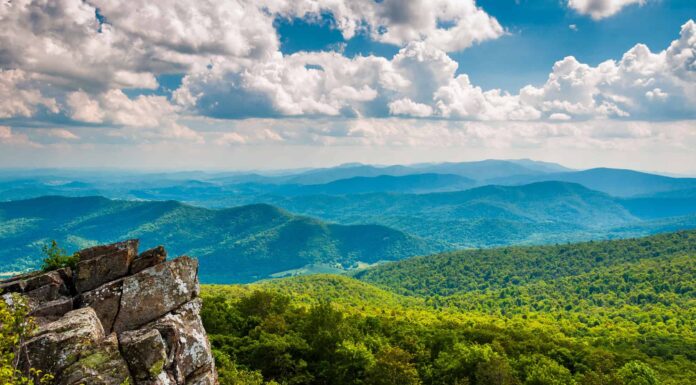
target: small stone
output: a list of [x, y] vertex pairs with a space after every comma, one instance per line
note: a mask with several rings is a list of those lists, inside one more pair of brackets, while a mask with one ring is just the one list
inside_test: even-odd
[[186, 385], [214, 385], [217, 383], [215, 371], [213, 367], [203, 367], [203, 368], [190, 376], [190, 377], [186, 379]]
[[0, 293], [4, 293], [13, 292], [26, 294], [43, 302], [55, 300], [60, 296], [72, 294], [65, 279], [69, 277], [68, 269], [62, 269], [48, 272], [36, 272], [22, 275], [3, 281], [0, 285]]
[[11, 278], [11, 279], [0, 282], [0, 294], [13, 293], [20, 293], [24, 292], [26, 283], [23, 279]]
[[111, 332], [121, 304], [120, 303], [122, 292], [123, 279], [119, 279], [105, 284], [93, 290], [82, 293], [79, 297], [77, 307], [92, 307], [95, 311], [107, 333]]
[[78, 252], [80, 261], [84, 261], [101, 257], [117, 251], [128, 250], [132, 255], [137, 255], [139, 243], [139, 239], [131, 239], [128, 240], [111, 244], [95, 246], [90, 248], [84, 249]]
[[105, 246], [99, 246], [83, 250], [79, 252], [80, 260], [77, 265], [77, 270], [75, 280], [75, 287], [78, 292], [85, 292], [96, 288], [110, 281], [123, 277], [128, 274], [132, 262], [137, 255], [138, 240], [130, 240]]
[[165, 261], [167, 257], [167, 253], [163, 246], [158, 246], [140, 254], [133, 262], [131, 266], [131, 274], [137, 273], [145, 269], [156, 265], [161, 263]]
[[133, 331], [127, 331], [120, 334], [120, 344], [123, 355], [128, 365], [133, 376], [138, 383], [148, 381], [155, 381], [164, 371], [167, 360], [166, 347], [161, 335], [157, 329], [141, 329]]
[[70, 297], [64, 297], [48, 302], [43, 303], [39, 305], [28, 314], [33, 317], [61, 317], [73, 309], [73, 299]]

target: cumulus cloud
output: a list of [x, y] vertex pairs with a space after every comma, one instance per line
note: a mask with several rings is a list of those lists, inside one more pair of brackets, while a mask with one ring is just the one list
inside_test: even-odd
[[6, 126], [0, 126], [0, 140], [6, 140], [12, 137], [12, 132], [10, 127]]
[[388, 107], [391, 115], [407, 115], [419, 117], [426, 117], [431, 116], [433, 112], [432, 108], [428, 105], [414, 102], [408, 98], [402, 98], [389, 103]]
[[619, 61], [609, 60], [594, 67], [581, 63], [572, 56], [556, 62], [544, 86], [539, 87], [527, 86], [520, 91], [520, 97], [523, 103], [534, 106], [549, 116], [558, 113], [581, 118], [610, 117], [657, 118], [693, 117], [695, 112], [693, 107], [696, 103], [696, 23], [691, 19], [682, 26], [679, 39], [673, 41], [666, 50], [655, 53], [643, 44], [638, 44], [626, 52]]
[[144, 0], [94, 0], [87, 2], [80, 0], [17, 0], [4, 3], [0, 10], [3, 27], [0, 33], [0, 64], [3, 68], [18, 68], [41, 75], [53, 83], [67, 88], [94, 89], [123, 88], [157, 88], [156, 74], [171, 72], [184, 72], [193, 67], [206, 65], [212, 60], [225, 60], [230, 65], [241, 65], [270, 58], [279, 52], [279, 39], [273, 23], [278, 18], [304, 18], [310, 21], [319, 19], [325, 14], [331, 14], [335, 25], [347, 40], [359, 33], [367, 34], [376, 41], [402, 46], [412, 41], [422, 41], [446, 51], [457, 51], [468, 47], [472, 44], [501, 36], [504, 31], [496, 20], [475, 5], [474, 0], [400, 1], [347, 0], [324, 2], [312, 0], [227, 0], [221, 1], [203, 0], [182, 6], [175, 0], [153, 2]]
[[196, 109], [200, 112], [219, 117], [318, 115], [359, 115], [367, 109], [366, 105], [374, 101], [383, 90], [394, 88], [409, 83], [393, 71], [388, 60], [373, 56], [349, 58], [335, 52], [300, 52], [289, 56], [277, 55], [274, 59], [237, 71], [221, 63], [189, 73], [184, 79], [182, 86], [174, 94], [174, 100], [184, 107]]
[[170, 103], [166, 97], [162, 96], [141, 95], [134, 99], [130, 98], [119, 89], [113, 89], [97, 95], [90, 95], [82, 91], [76, 91], [69, 94], [67, 100], [71, 118], [75, 120], [91, 123], [104, 123], [134, 128], [148, 129], [147, 136], [169, 139], [179, 139], [202, 140], [201, 136], [193, 130], [177, 122], [178, 107]]
[[[398, 1], [348, 0], [325, 1], [307, 0], [201, 0], [182, 7], [175, 0], [149, 1], [16, 0], [0, 6], [0, 118], [32, 117], [43, 111], [60, 114], [77, 122], [114, 128], [110, 135], [146, 139], [178, 139], [200, 142], [209, 139], [219, 144], [248, 144], [262, 141], [291, 142], [298, 138], [332, 144], [345, 135], [355, 140], [369, 136], [369, 127], [307, 125], [302, 132], [257, 127], [253, 132], [234, 132], [209, 138], [182, 122], [194, 115], [230, 119], [301, 117], [316, 119], [329, 116], [334, 119], [406, 117], [511, 122], [534, 120], [560, 121], [617, 118], [623, 119], [694, 118], [696, 98], [696, 23], [689, 21], [682, 26], [679, 37], [664, 50], [655, 53], [640, 43], [625, 53], [620, 60], [610, 60], [593, 67], [570, 56], [555, 62], [546, 82], [513, 92], [477, 87], [448, 54], [505, 34], [503, 27], [471, 0]], [[372, 55], [347, 57], [341, 50], [282, 54], [274, 23], [278, 18], [299, 18], [312, 22], [327, 22], [347, 39], [361, 34], [376, 41], [400, 47], [392, 58]], [[570, 6], [593, 17], [605, 17], [630, 2], [626, 1], [569, 1]], [[125, 89], [156, 89], [158, 74], [185, 73], [181, 85], [170, 97], [132, 92]], [[393, 129], [381, 124], [371, 130], [385, 129], [389, 132]]]
[[70, 88], [75, 85], [85, 88], [95, 88], [107, 86], [153, 88], [157, 84], [148, 64], [152, 56], [148, 55], [149, 49], [144, 42], [132, 39], [110, 25], [100, 23], [96, 16], [96, 7], [79, 0], [18, 0], [4, 3], [0, 10], [0, 17], [3, 27], [0, 33], [0, 65], [5, 68], [19, 68], [51, 83], [55, 86]]
[[442, 50], [421, 41], [407, 44], [391, 59], [372, 56], [359, 56], [348, 58], [336, 52], [301, 52], [291, 55], [275, 55], [272, 60], [241, 68], [220, 63], [190, 72], [173, 99], [185, 108], [216, 117], [234, 118], [245, 117], [312, 116], [382, 117], [392, 115], [477, 120], [505, 120], [623, 118], [681, 118], [694, 116], [693, 104], [696, 100], [696, 67], [694, 63], [696, 42], [696, 23], [689, 21], [681, 28], [680, 35], [666, 50], [655, 53], [640, 43], [625, 53], [620, 61], [609, 60], [592, 67], [569, 56], [555, 63], [545, 83], [538, 86], [527, 85], [514, 95], [497, 89], [485, 90], [473, 84], [466, 74], [457, 74], [458, 64]]
[[568, 6], [581, 14], [588, 15], [593, 19], [597, 20], [611, 16], [617, 13], [626, 6], [634, 4], [642, 5], [645, 4], [646, 0], [568, 0]]
[[497, 20], [475, 5], [475, 0], [386, 0], [382, 1], [364, 0], [341, 0], [335, 1], [297, 0], [287, 1], [277, 0], [261, 1], [271, 11], [286, 16], [317, 18], [326, 13], [331, 14], [336, 28], [340, 30], [345, 39], [349, 39], [360, 33], [366, 33], [375, 41], [401, 46], [416, 41], [422, 41], [448, 52], [462, 50], [476, 43], [500, 37], [505, 32]]
[[41, 106], [54, 113], [58, 112], [58, 108], [55, 99], [43, 96], [37, 82], [33, 80], [31, 75], [20, 69], [10, 70], [4, 70], [0, 69], [0, 118], [6, 118], [15, 116], [30, 117], [36, 112], [37, 107]]
[[[465, 49], [473, 44], [501, 36], [505, 32], [498, 22], [470, 0], [405, 1], [395, 0], [376, 1], [251, 0], [200, 1], [181, 7], [175, 0], [151, 1], [16, 0], [2, 5], [0, 12], [3, 27], [0, 33], [0, 96], [4, 96], [0, 105], [0, 117], [33, 117], [39, 108], [65, 115], [76, 121], [94, 124], [110, 124], [138, 128], [168, 127], [173, 136], [194, 139], [195, 134], [171, 117], [186, 111], [224, 117], [317, 115], [366, 116], [387, 115], [391, 111], [425, 116], [434, 91], [423, 87], [432, 78], [434, 88], [447, 79], [456, 65], [444, 52]], [[341, 51], [305, 53], [285, 56], [279, 52], [279, 39], [274, 23], [277, 18], [302, 18], [310, 22], [318, 21], [330, 14], [330, 25], [340, 31], [347, 40], [361, 33], [376, 41], [405, 47], [393, 61], [375, 56], [344, 57]], [[159, 97], [128, 98], [122, 90], [127, 88], [154, 89], [158, 87], [156, 76], [164, 73], [187, 73], [183, 86], [173, 94], [174, 105]], [[405, 111], [403, 102], [390, 107], [396, 96], [412, 99], [418, 108]], [[438, 75], [438, 63], [450, 66]], [[430, 78], [421, 78], [428, 70]]]

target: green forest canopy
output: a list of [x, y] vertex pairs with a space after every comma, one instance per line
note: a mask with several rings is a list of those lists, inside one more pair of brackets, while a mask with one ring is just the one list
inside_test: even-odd
[[624, 385], [696, 383], [696, 230], [630, 240], [597, 242], [558, 246], [518, 247], [451, 253], [425, 258], [416, 258], [367, 270], [356, 278], [323, 275], [276, 280], [245, 286], [203, 286], [203, 316], [218, 362], [222, 384], [260, 384], [273, 381], [282, 384], [606, 384]]

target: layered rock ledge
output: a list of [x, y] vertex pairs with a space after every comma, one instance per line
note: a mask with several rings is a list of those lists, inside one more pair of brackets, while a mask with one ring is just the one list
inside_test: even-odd
[[94, 247], [80, 251], [76, 271], [67, 268], [46, 272], [35, 272], [0, 282], [0, 292], [7, 298], [8, 293], [20, 293], [28, 299], [32, 315], [40, 327], [31, 338], [22, 345], [20, 353], [20, 366], [25, 369], [34, 368], [55, 375], [55, 385], [135, 384], [160, 385], [212, 385], [217, 383], [213, 359], [209, 343], [199, 315], [200, 307], [197, 260], [184, 256], [167, 261], [165, 249], [161, 246], [138, 254], [138, 239]]

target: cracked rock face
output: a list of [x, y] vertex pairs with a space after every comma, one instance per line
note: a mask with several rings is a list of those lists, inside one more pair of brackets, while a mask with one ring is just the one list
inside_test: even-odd
[[91, 248], [79, 252], [80, 258], [75, 272], [65, 269], [48, 272], [36, 272], [0, 282], [0, 294], [19, 293], [27, 296], [31, 314], [41, 327], [22, 347], [20, 354], [20, 364], [23, 369], [36, 368], [55, 375], [55, 385], [128, 384], [169, 384], [174, 385], [197, 384], [215, 385], [217, 381], [211, 349], [199, 315], [201, 306], [197, 273], [198, 267], [196, 259], [182, 257], [166, 262], [166, 251], [160, 246], [138, 255], [138, 240], [130, 240]]

